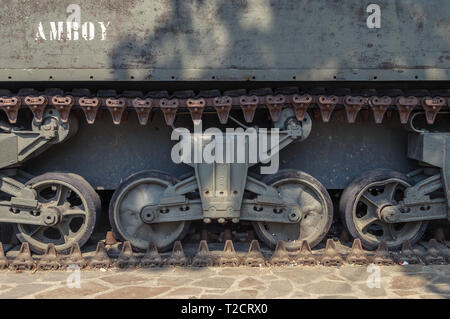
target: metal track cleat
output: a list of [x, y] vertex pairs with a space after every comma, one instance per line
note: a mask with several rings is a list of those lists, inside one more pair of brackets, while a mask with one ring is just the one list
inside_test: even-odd
[[99, 269], [100, 268], [108, 268], [111, 264], [111, 260], [108, 255], [105, 246], [103, 242], [99, 242], [97, 246], [96, 252], [95, 254], [89, 262], [88, 264], [90, 267]]
[[288, 252], [287, 251], [286, 246], [284, 241], [278, 241], [274, 252], [269, 261], [270, 264], [276, 266], [285, 266], [291, 264], [291, 263]]
[[146, 254], [145, 254], [141, 260], [141, 266], [142, 268], [146, 268], [161, 267], [163, 264], [163, 260], [158, 252], [156, 245], [153, 243], [149, 243]]
[[57, 255], [55, 246], [53, 243], [49, 243], [47, 246], [45, 254], [42, 257], [37, 263], [37, 268], [40, 270], [57, 270], [60, 266]]
[[133, 254], [131, 244], [128, 240], [123, 243], [122, 249], [118, 257], [117, 264], [117, 265], [120, 269], [133, 268], [137, 266], [139, 262]]
[[438, 242], [434, 239], [430, 239], [428, 243], [428, 247], [427, 252], [423, 257], [424, 260], [427, 265], [443, 265], [447, 264], [446, 260], [445, 259], [440, 253], [440, 251], [438, 247]]
[[378, 247], [376, 251], [373, 259], [373, 263], [380, 266], [389, 266], [394, 264], [394, 262], [389, 252], [387, 245], [385, 241], [382, 241]]
[[410, 242], [408, 240], [403, 242], [401, 251], [398, 257], [397, 263], [401, 264], [422, 264], [422, 262], [418, 256], [417, 256], [412, 247]]
[[188, 263], [188, 259], [185, 255], [180, 241], [176, 241], [174, 244], [171, 256], [168, 259], [166, 263], [170, 266], [186, 266]]
[[16, 257], [12, 262], [11, 265], [12, 269], [16, 271], [21, 270], [31, 270], [33, 267], [35, 263], [31, 255], [31, 254], [28, 242], [24, 242], [21, 246], [19, 253]]
[[342, 258], [339, 254], [336, 249], [336, 245], [333, 239], [328, 239], [327, 241], [325, 250], [320, 260], [320, 264], [324, 265], [325, 266], [342, 266], [343, 262]]
[[359, 238], [358, 238], [354, 240], [350, 254], [347, 256], [346, 261], [348, 264], [361, 265], [367, 265], [369, 262], [367, 258], [367, 256], [364, 250], [363, 250], [361, 242]]
[[317, 261], [315, 257], [313, 256], [312, 251], [310, 247], [308, 242], [304, 239], [302, 242], [301, 248], [297, 256], [296, 257], [295, 262], [300, 265], [307, 266], [312, 266], [317, 265]]
[[236, 267], [240, 265], [240, 261], [238, 256], [236, 252], [232, 241], [230, 240], [226, 240], [224, 248], [224, 250], [218, 261], [219, 266], [232, 267]]
[[76, 266], [80, 268], [81, 269], [87, 266], [87, 262], [83, 257], [78, 243], [74, 243], [71, 248], [70, 251], [69, 255], [61, 260], [61, 261], [63, 268], [66, 268], [70, 266]]
[[213, 259], [209, 250], [206, 240], [201, 240], [199, 246], [198, 251], [194, 258], [193, 257], [192, 266], [195, 267], [205, 267], [212, 266], [213, 262]]
[[247, 256], [244, 261], [243, 264], [247, 266], [255, 267], [259, 267], [265, 265], [265, 260], [260, 248], [259, 242], [256, 240], [252, 240], [249, 249]]

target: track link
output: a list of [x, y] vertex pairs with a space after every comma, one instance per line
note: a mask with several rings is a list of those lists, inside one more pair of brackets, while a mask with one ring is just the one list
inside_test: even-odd
[[[27, 243], [23, 243], [15, 258], [7, 258], [0, 248], [0, 258], [2, 262], [2, 270], [23, 271], [39, 271], [62, 270], [75, 267], [80, 269], [93, 270], [112, 268], [121, 269], [167, 267], [264, 267], [275, 267], [284, 266], [295, 267], [316, 266], [337, 267], [345, 265], [367, 265], [372, 263], [381, 266], [406, 265], [447, 265], [450, 261], [449, 248], [444, 245], [439, 245], [435, 239], [429, 240], [426, 250], [421, 252], [412, 248], [409, 242], [405, 242], [401, 251], [397, 252], [389, 251], [383, 241], [375, 252], [363, 250], [360, 242], [357, 238], [350, 249], [328, 238], [325, 249], [312, 251], [305, 240], [299, 251], [287, 252], [284, 241], [279, 241], [275, 250], [271, 255], [262, 251], [257, 240], [253, 240], [247, 253], [236, 251], [232, 240], [227, 240], [222, 251], [210, 250], [205, 240], [200, 241], [197, 253], [191, 256], [186, 255], [180, 242], [176, 242], [171, 253], [160, 254], [154, 244], [150, 244], [146, 253], [133, 253], [129, 242], [114, 245], [115, 249], [100, 240], [94, 255], [84, 256], [80, 251], [78, 245], [74, 245], [68, 255], [57, 254], [51, 244], [45, 254], [32, 256]], [[121, 247], [120, 252], [116, 250]]]
[[173, 125], [178, 111], [188, 111], [194, 121], [201, 119], [205, 111], [215, 111], [221, 124], [226, 124], [231, 110], [241, 108], [246, 123], [252, 123], [256, 112], [263, 108], [267, 109], [273, 121], [278, 121], [282, 108], [293, 108], [298, 120], [302, 121], [309, 110], [313, 112], [316, 118], [321, 118], [325, 122], [329, 122], [333, 112], [343, 109], [347, 123], [354, 123], [360, 112], [365, 120], [369, 118], [369, 112], [373, 113], [374, 122], [380, 125], [385, 117], [392, 118], [392, 111], [398, 111], [401, 124], [407, 123], [412, 112], [420, 110], [424, 112], [428, 124], [433, 124], [438, 113], [450, 108], [450, 90], [416, 90], [412, 91], [392, 90], [358, 90], [342, 89], [328, 90], [321, 88], [306, 91], [296, 87], [289, 87], [277, 89], [266, 88], [247, 91], [243, 89], [221, 92], [217, 90], [201, 91], [197, 93], [193, 91], [178, 91], [170, 94], [166, 91], [155, 91], [146, 93], [139, 91], [126, 91], [119, 93], [114, 90], [99, 90], [95, 94], [86, 89], [75, 89], [70, 92], [65, 92], [60, 89], [48, 89], [43, 92], [39, 92], [33, 89], [20, 89], [16, 95], [8, 90], [0, 90], [0, 108], [6, 113], [10, 124], [16, 123], [20, 108], [27, 108], [31, 110], [37, 123], [42, 122], [42, 115], [47, 107], [57, 108], [63, 122], [68, 122], [71, 110], [82, 109], [88, 124], [94, 124], [100, 109], [107, 109], [111, 115], [113, 123], [118, 125], [125, 119], [128, 111], [135, 111], [142, 126], [149, 122], [151, 112], [159, 109], [163, 114], [167, 125]]

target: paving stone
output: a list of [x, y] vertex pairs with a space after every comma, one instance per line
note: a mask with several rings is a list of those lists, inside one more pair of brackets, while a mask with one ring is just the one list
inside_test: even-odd
[[449, 295], [446, 296], [433, 294], [429, 294], [427, 295], [420, 295], [419, 297], [422, 299], [449, 299], [450, 297]]
[[406, 296], [417, 295], [417, 292], [416, 291], [406, 290], [396, 290], [392, 292], [400, 296], [404, 297]]
[[333, 275], [327, 275], [325, 278], [329, 280], [338, 281], [344, 281], [346, 280], [336, 275], [332, 274]]
[[193, 286], [208, 288], [227, 288], [231, 287], [231, 286], [235, 280], [234, 278], [215, 276], [217, 277], [212, 277], [199, 280], [192, 283], [192, 287]]
[[416, 275], [411, 276], [407, 275], [402, 275], [393, 277], [391, 281], [391, 288], [394, 289], [410, 289], [423, 288], [430, 283], [430, 281], [433, 277], [432, 275], [428, 274], [421, 274], [420, 276]]
[[50, 287], [52, 287], [50, 285], [42, 284], [23, 284], [10, 289], [10, 290], [4, 292], [0, 294], [0, 299], [15, 299], [20, 298], [29, 297], [34, 294], [49, 288]]
[[134, 286], [125, 287], [121, 288], [99, 295], [94, 298], [99, 299], [123, 298], [131, 299], [141, 299], [152, 298], [162, 294], [170, 290], [170, 287], [146, 287]]
[[367, 267], [365, 266], [347, 266], [345, 267], [341, 267], [341, 268], [337, 270], [337, 274], [341, 277], [353, 282], [358, 281], [366, 281], [368, 277], [371, 273], [367, 272]]
[[110, 275], [105, 277], [101, 277], [100, 280], [104, 281], [113, 285], [119, 285], [117, 286], [136, 284], [146, 282], [147, 280], [145, 277], [122, 273], [123, 274], [118, 274]]
[[287, 295], [292, 292], [294, 288], [290, 281], [286, 280], [277, 280], [275, 281], [271, 281], [267, 290], [264, 295], [265, 295], [265, 298], [278, 298], [283, 297]]
[[304, 287], [304, 291], [308, 293], [315, 294], [343, 294], [352, 292], [352, 288], [350, 284], [341, 282], [327, 281], [319, 281], [321, 282], [313, 283], [309, 284]]
[[164, 294], [164, 297], [172, 297], [176, 298], [179, 297], [186, 298], [186, 296], [197, 296], [201, 294], [202, 293], [202, 289], [201, 288], [187, 287], [182, 287], [178, 288], [174, 289], [176, 290], [171, 291], [166, 294]]
[[239, 282], [239, 287], [244, 288], [251, 287], [259, 285], [261, 285], [264, 283], [261, 281], [251, 277], [247, 277]]
[[358, 284], [357, 286], [360, 291], [364, 292], [364, 296], [367, 297], [386, 297], [387, 295], [386, 291], [382, 285], [380, 285], [380, 288], [375, 288], [377, 287], [371, 288], [366, 285], [368, 284], [363, 283], [365, 284]]
[[309, 283], [317, 280], [318, 277], [323, 275], [323, 273], [316, 273], [311, 269], [296, 269], [298, 270], [292, 269], [294, 270], [282, 271], [273, 270], [272, 273], [280, 278], [287, 279], [291, 282], [296, 285], [301, 285]]
[[321, 296], [317, 298], [319, 299], [359, 299], [358, 297], [351, 295], [324, 295], [326, 296]]
[[109, 288], [103, 285], [93, 282], [85, 282], [81, 281], [81, 288], [70, 288], [66, 286], [61, 287], [48, 291], [35, 295], [35, 298], [40, 299], [73, 299], [84, 298], [97, 293], [108, 290]]
[[169, 286], [173, 287], [178, 286], [189, 285], [192, 281], [193, 280], [187, 277], [170, 277], [166, 276], [162, 278], [159, 278], [157, 281], [158, 286]]

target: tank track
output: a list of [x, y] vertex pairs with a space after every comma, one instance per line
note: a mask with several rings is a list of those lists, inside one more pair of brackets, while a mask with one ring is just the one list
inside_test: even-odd
[[146, 93], [139, 91], [124, 91], [120, 94], [114, 90], [99, 90], [95, 95], [87, 89], [75, 89], [70, 92], [65, 92], [60, 89], [48, 89], [43, 92], [39, 92], [33, 89], [20, 89], [16, 95], [7, 90], [0, 90], [0, 108], [6, 113], [11, 124], [16, 123], [20, 108], [30, 108], [37, 123], [42, 122], [44, 112], [47, 107], [54, 107], [59, 111], [62, 121], [67, 122], [72, 109], [82, 109], [89, 124], [94, 124], [100, 109], [108, 109], [115, 125], [126, 119], [126, 111], [135, 110], [141, 125], [147, 125], [152, 110], [161, 109], [167, 125], [173, 125], [178, 110], [188, 110], [193, 120], [201, 120], [204, 111], [215, 110], [221, 124], [226, 124], [231, 110], [241, 108], [246, 123], [251, 123], [256, 112], [263, 108], [268, 109], [272, 121], [278, 121], [282, 107], [292, 107], [298, 120], [302, 121], [309, 110], [313, 112], [314, 118], [329, 122], [333, 112], [338, 112], [343, 121], [354, 123], [359, 112], [366, 121], [372, 112], [375, 123], [382, 123], [384, 118], [392, 119], [393, 110], [398, 112], [400, 123], [406, 124], [412, 112], [420, 110], [425, 112], [427, 123], [433, 124], [438, 113], [450, 107], [450, 90], [425, 90], [403, 91], [398, 89], [382, 90], [369, 89], [363, 90], [338, 89], [330, 90], [322, 88], [303, 90], [297, 87], [289, 87], [277, 89], [270, 88], [251, 90], [241, 89], [221, 92], [217, 90], [200, 91], [197, 95], [194, 91], [177, 91], [170, 95], [167, 91], [155, 91]]
[[232, 240], [226, 240], [223, 250], [210, 250], [206, 241], [201, 239], [196, 254], [186, 254], [180, 241], [175, 242], [172, 253], [159, 253], [155, 245], [151, 243], [145, 253], [134, 253], [129, 242], [108, 244], [108, 240], [98, 242], [95, 253], [82, 253], [77, 243], [73, 245], [69, 254], [57, 254], [53, 244], [49, 244], [46, 253], [42, 255], [32, 255], [28, 243], [23, 243], [14, 257], [10, 256], [6, 257], [2, 244], [0, 242], [0, 269], [16, 271], [37, 271], [64, 270], [71, 267], [88, 270], [141, 268], [172, 267], [176, 266], [185, 267], [260, 267], [287, 266], [291, 267], [314, 266], [330, 266], [357, 265], [364, 266], [372, 263], [380, 266], [409, 265], [446, 265], [450, 263], [450, 250], [445, 243], [440, 243], [435, 239], [430, 239], [425, 248], [412, 248], [408, 241], [404, 242], [401, 251], [397, 252], [389, 251], [383, 241], [375, 251], [367, 251], [362, 248], [360, 240], [355, 238], [351, 248], [347, 247], [332, 239], [328, 239], [325, 248], [311, 250], [307, 242], [303, 242], [300, 251], [287, 251], [283, 241], [278, 242], [276, 249], [272, 252], [261, 248], [257, 240], [252, 240], [246, 253], [242, 248], [236, 250]]

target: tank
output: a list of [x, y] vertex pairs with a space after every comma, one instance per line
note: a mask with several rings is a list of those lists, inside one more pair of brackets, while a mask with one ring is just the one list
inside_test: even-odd
[[[307, 251], [334, 236], [331, 225], [340, 224], [344, 233], [356, 240], [356, 248], [395, 250], [413, 245], [422, 238], [430, 221], [444, 226], [449, 219], [450, 191], [449, 182], [450, 32], [448, 17], [450, 3], [440, 0], [359, 1], [316, 0], [146, 1], [58, 1], [21, 2], [4, 0], [0, 18], [0, 178], [2, 242], [12, 240], [7, 228], [13, 226], [14, 237], [38, 253], [54, 250], [61, 253], [88, 243], [102, 218], [116, 239], [135, 251], [180, 251], [181, 240], [212, 238], [207, 233], [218, 233], [224, 241], [239, 229], [255, 234], [264, 247], [286, 252]], [[228, 242], [224, 250], [232, 255], [232, 243]], [[253, 241], [250, 250], [260, 246]]]

